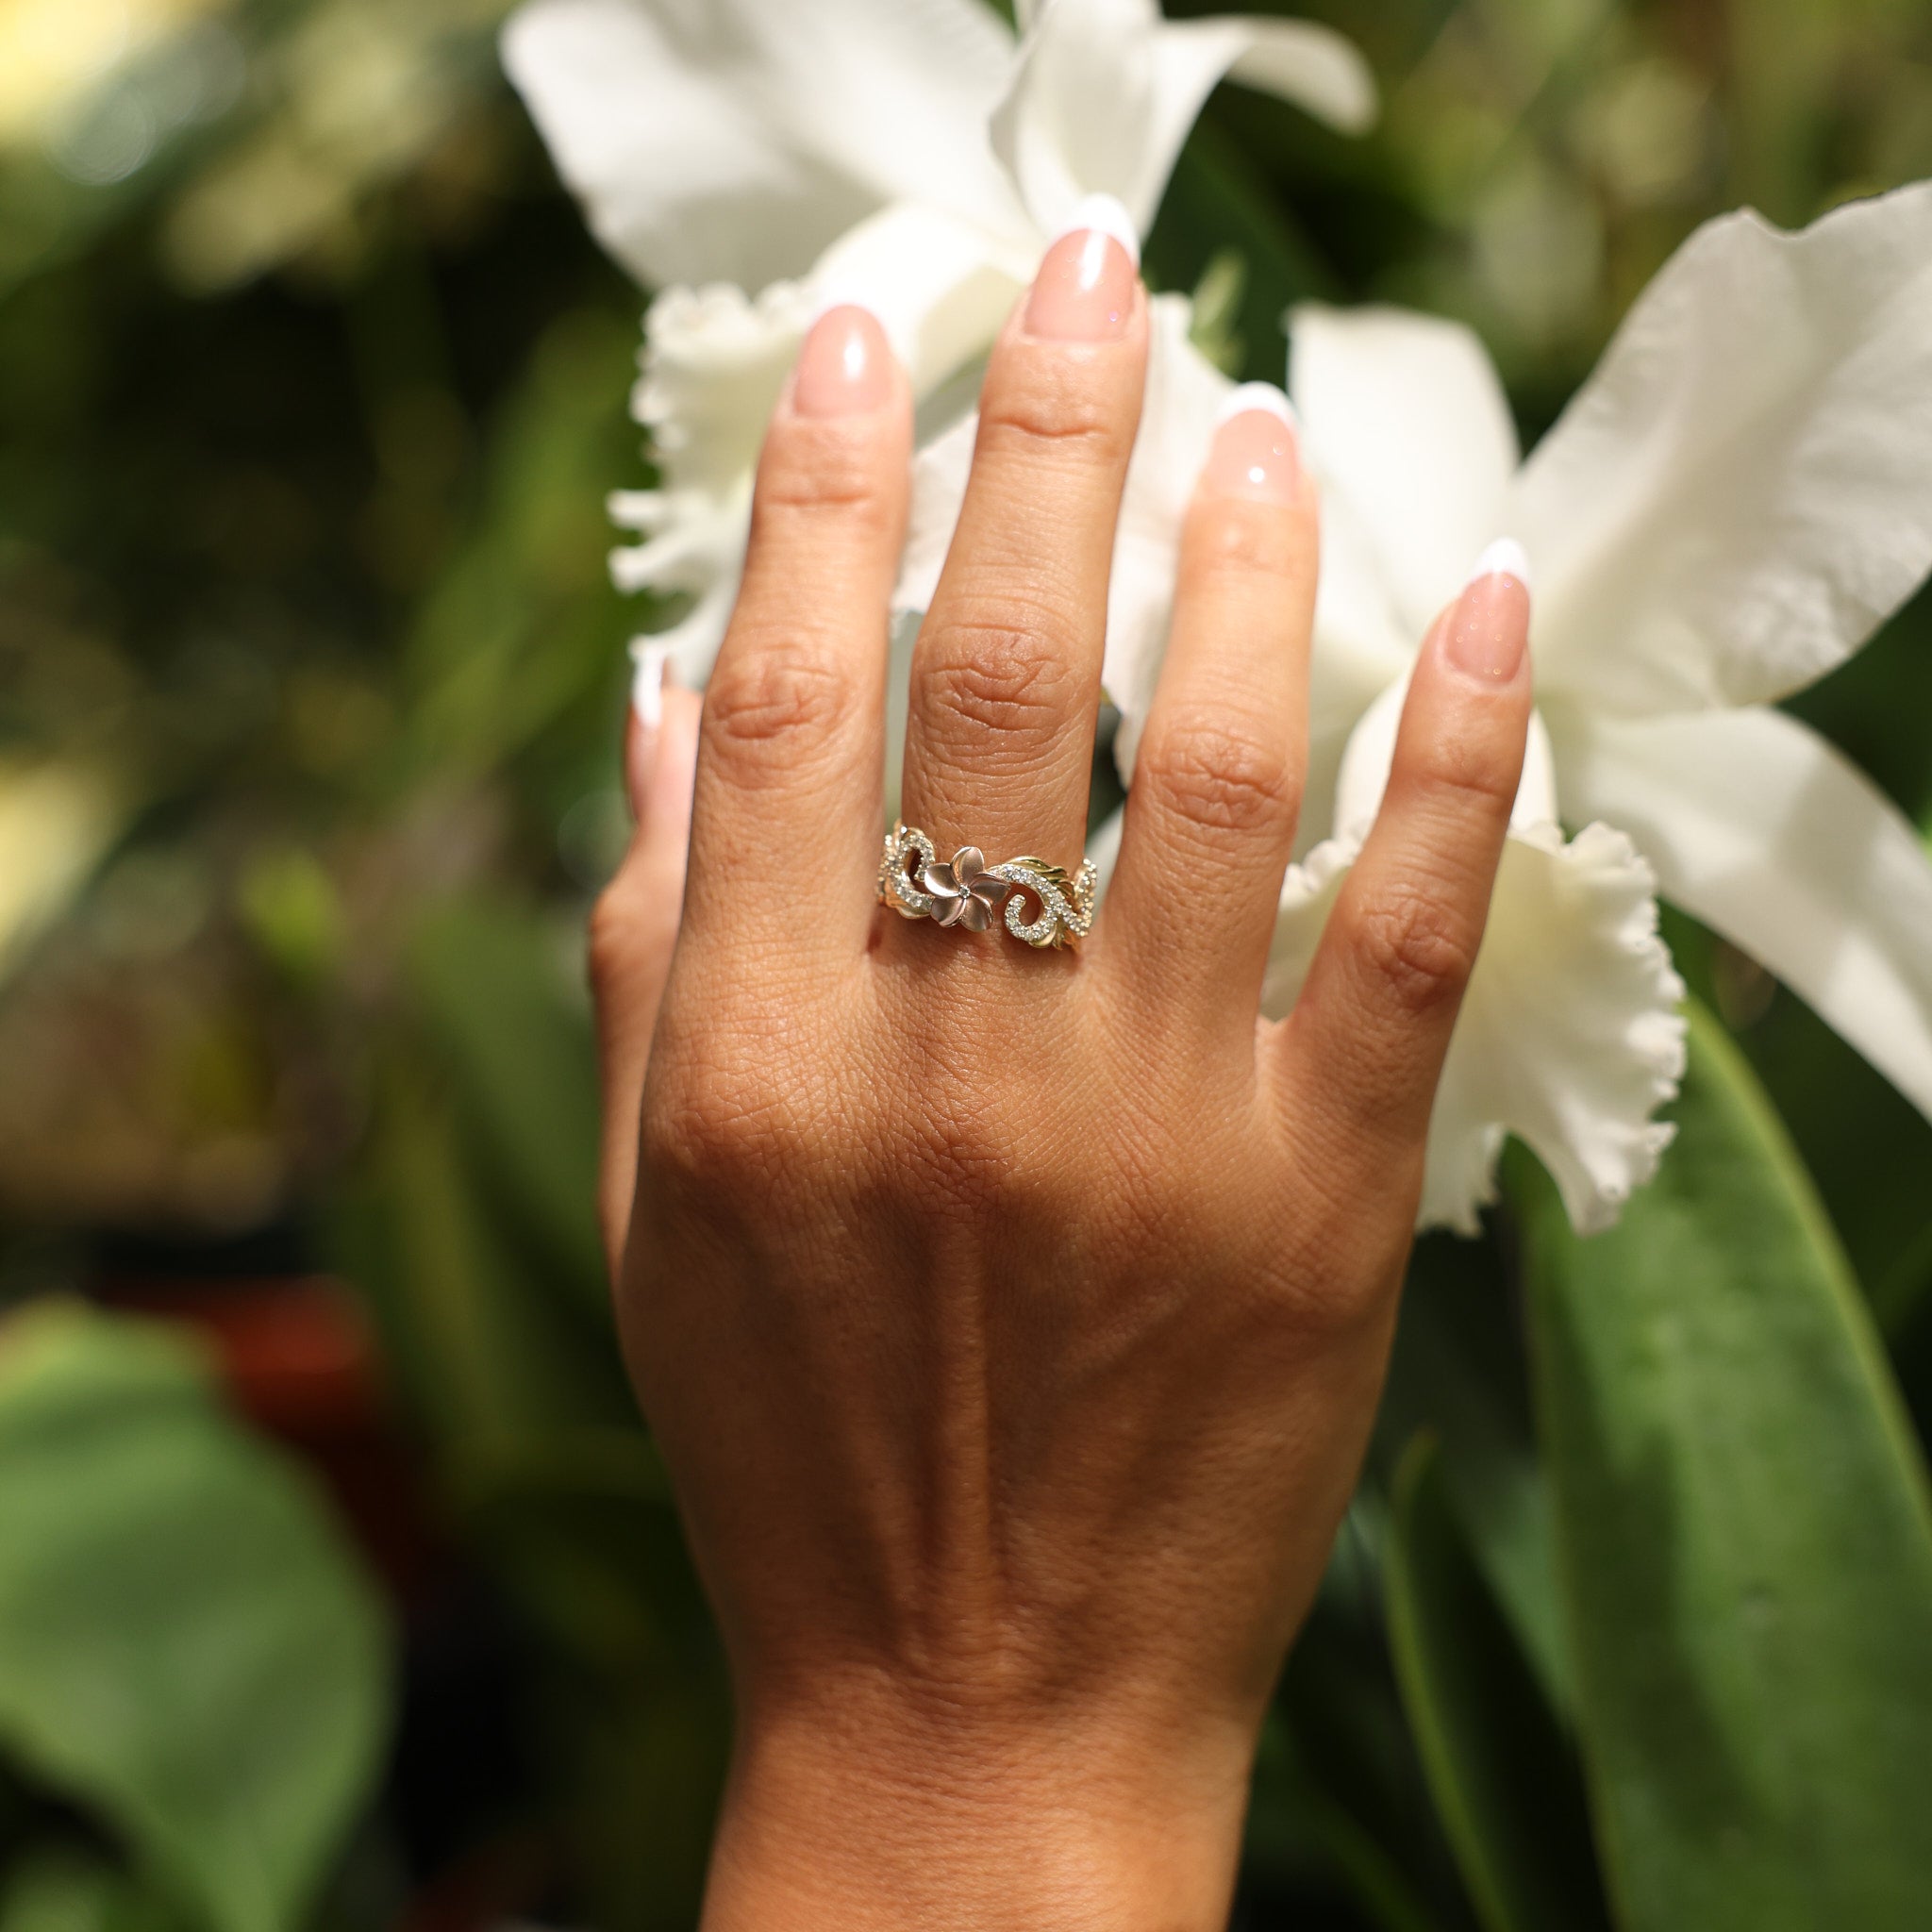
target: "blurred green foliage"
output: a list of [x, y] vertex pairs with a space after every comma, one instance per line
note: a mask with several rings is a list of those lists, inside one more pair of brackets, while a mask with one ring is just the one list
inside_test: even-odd
[[38, 1787], [80, 1804], [115, 1829], [130, 1857], [124, 1871], [102, 1859], [85, 1833], [28, 1815], [13, 1820], [10, 1869], [0, 1880], [0, 1924], [63, 1924], [53, 1900], [69, 1897], [65, 1922], [84, 1926], [108, 1915], [78, 1901], [91, 1890], [156, 1926], [253, 1932], [306, 1922], [378, 1764], [387, 1727], [388, 1672], [379, 1609], [308, 1483], [222, 1413], [206, 1370], [179, 1341], [160, 1331], [51, 1304], [10, 1322], [0, 1367], [0, 1750]]
[[[594, 1093], [580, 931], [625, 831], [616, 764], [632, 609], [608, 588], [603, 495], [647, 475], [624, 408], [642, 298], [594, 251], [494, 65], [498, 0], [14, 0], [0, 8], [0, 1293], [20, 1302], [86, 1282], [89, 1236], [131, 1228], [209, 1241], [290, 1226], [368, 1295], [449, 1537], [512, 1603], [536, 1661], [537, 1785], [519, 1818], [476, 1826], [547, 1847], [525, 1904], [614, 1931], [691, 1924], [729, 1719], [716, 1644], [609, 1334], [592, 1211]], [[1670, 941], [1704, 1006], [1679, 1147], [1616, 1236], [1579, 1247], [1525, 1169], [1483, 1242], [1422, 1244], [1371, 1465], [1263, 1740], [1241, 1923], [1391, 1928], [1908, 1926], [1932, 1883], [1908, 1811], [1932, 1740], [1923, 1429], [1932, 1415], [1932, 1128], [1802, 1007], [1730, 949], [1677, 918]], [[1699, 219], [1745, 201], [1795, 225], [1854, 193], [1932, 174], [1932, 7], [1890, 0], [1323, 0], [1384, 80], [1384, 125], [1357, 144], [1239, 90], [1217, 95], [1185, 156], [1147, 250], [1156, 280], [1203, 293], [1205, 337], [1228, 367], [1277, 376], [1282, 308], [1300, 297], [1400, 300], [1469, 319], [1494, 348], [1527, 437], [1553, 419], [1636, 291]], [[320, 1549], [309, 1506], [247, 1457], [159, 1343], [29, 1312], [0, 1325], [0, 1437], [21, 1365], [62, 1354], [156, 1384], [98, 1435], [100, 1467], [67, 1489], [107, 1602], [60, 1630], [102, 1684], [140, 1684], [169, 1631], [231, 1619], [263, 1669], [341, 1667], [337, 1725], [291, 1733], [264, 1894], [238, 1904], [225, 1829], [85, 1725], [71, 1677], [0, 1645], [0, 1932], [106, 1925], [221, 1932], [300, 1925], [354, 1804], [375, 1804], [365, 1609]], [[1800, 708], [1932, 825], [1932, 609], [1924, 597]], [[148, 1415], [180, 1434], [179, 1509], [237, 1491], [287, 1575], [195, 1571], [175, 1607], [130, 1597], [147, 1547], [114, 1501]], [[211, 1680], [194, 1714], [245, 1765], [265, 1718], [230, 1714], [242, 1679]], [[0, 1516], [31, 1493], [21, 1449], [0, 1470]]]

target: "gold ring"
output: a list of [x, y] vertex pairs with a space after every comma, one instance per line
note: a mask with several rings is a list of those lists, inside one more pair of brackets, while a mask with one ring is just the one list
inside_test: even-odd
[[[929, 918], [941, 924], [980, 932], [991, 929], [995, 909], [1005, 901], [1004, 922], [1009, 933], [1032, 946], [1060, 948], [1074, 945], [1091, 931], [1098, 874], [1091, 859], [1083, 860], [1075, 875], [1033, 856], [1023, 856], [989, 867], [979, 847], [960, 846], [950, 861], [941, 862], [931, 841], [924, 832], [899, 823], [886, 836], [879, 874], [879, 900], [908, 919]], [[1025, 916], [1028, 897], [1039, 907], [1034, 918]]]

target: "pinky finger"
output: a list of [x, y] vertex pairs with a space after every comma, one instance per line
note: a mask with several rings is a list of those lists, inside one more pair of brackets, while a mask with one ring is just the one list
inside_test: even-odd
[[641, 680], [639, 698], [628, 715], [625, 750], [625, 780], [636, 829], [625, 858], [592, 910], [590, 937], [590, 970], [598, 1043], [602, 1102], [599, 1186], [600, 1226], [614, 1280], [621, 1267], [634, 1195], [641, 1102], [655, 1024], [680, 924], [687, 862], [701, 701], [694, 691], [650, 688]]
[[1464, 990], [1475, 963], [1523, 765], [1533, 697], [1526, 644], [1530, 603], [1518, 560], [1491, 552], [1457, 604], [1435, 626], [1419, 656], [1401, 717], [1385, 794], [1374, 825], [1331, 912], [1302, 993], [1273, 1043], [1291, 1116], [1309, 1143], [1332, 1149], [1352, 1197], [1374, 1192], [1397, 1174], [1420, 1182], [1422, 1158], [1435, 1092]]

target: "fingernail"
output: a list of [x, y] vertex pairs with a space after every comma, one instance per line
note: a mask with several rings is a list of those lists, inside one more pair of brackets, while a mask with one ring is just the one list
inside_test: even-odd
[[1519, 542], [1506, 537], [1491, 543], [1479, 557], [1452, 615], [1443, 646], [1448, 661], [1466, 674], [1489, 682], [1506, 683], [1516, 675], [1526, 647], [1528, 628], [1529, 575], [1526, 558]]
[[629, 652], [634, 667], [631, 693], [632, 707], [641, 724], [654, 731], [661, 722], [663, 688], [666, 680], [670, 653], [669, 647], [648, 638], [639, 638], [630, 644]]
[[1059, 238], [1049, 247], [1041, 262], [1027, 303], [1024, 326], [1033, 335], [1065, 341], [1118, 339], [1125, 332], [1138, 281], [1139, 248], [1135, 228], [1124, 208], [1111, 196], [1095, 195], [1082, 202]]
[[816, 320], [807, 336], [798, 358], [792, 391], [793, 408], [803, 415], [824, 418], [869, 412], [884, 407], [891, 393], [891, 352], [879, 322], [866, 309], [849, 303], [830, 308]]
[[1210, 494], [1249, 497], [1286, 505], [1294, 499], [1299, 470], [1294, 414], [1286, 395], [1273, 385], [1257, 382], [1240, 385], [1225, 398], [1219, 415], [1219, 422], [1202, 475], [1202, 489]]
[[1511, 538], [1504, 537], [1496, 540], [1487, 546], [1478, 558], [1466, 581], [1466, 585], [1474, 585], [1487, 576], [1500, 575], [1513, 576], [1527, 591], [1531, 585], [1527, 558], [1520, 542]]

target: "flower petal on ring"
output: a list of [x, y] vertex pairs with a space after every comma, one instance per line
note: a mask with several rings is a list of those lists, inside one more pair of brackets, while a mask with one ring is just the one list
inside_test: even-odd
[[983, 932], [991, 928], [993, 915], [986, 904], [978, 898], [970, 894], [958, 903], [960, 923], [973, 931]]
[[932, 917], [941, 925], [950, 926], [959, 922], [964, 914], [967, 903], [965, 898], [958, 896], [938, 897]]
[[961, 890], [971, 890], [974, 880], [985, 868], [984, 853], [980, 848], [967, 845], [958, 848], [951, 862], [953, 874]]
[[940, 862], [925, 866], [919, 875], [925, 891], [937, 896], [950, 899], [958, 897], [961, 891], [951, 863]]
[[[1657, 929], [1654, 874], [1628, 838], [1608, 826], [1591, 824], [1569, 842], [1548, 823], [1510, 828], [1484, 938], [1450, 1046], [1430, 1123], [1424, 1179], [1416, 1224], [1476, 1233], [1478, 1209], [1495, 1199], [1495, 1162], [1507, 1135], [1528, 1143], [1557, 1183], [1574, 1228], [1585, 1234], [1611, 1225], [1631, 1191], [1650, 1177], [1674, 1129], [1652, 1115], [1675, 1093], [1684, 1060], [1683, 989]], [[1321, 845], [1287, 876], [1263, 1002], [1271, 1018], [1285, 1015], [1306, 976], [1323, 924], [1359, 846], [1340, 839]]]

